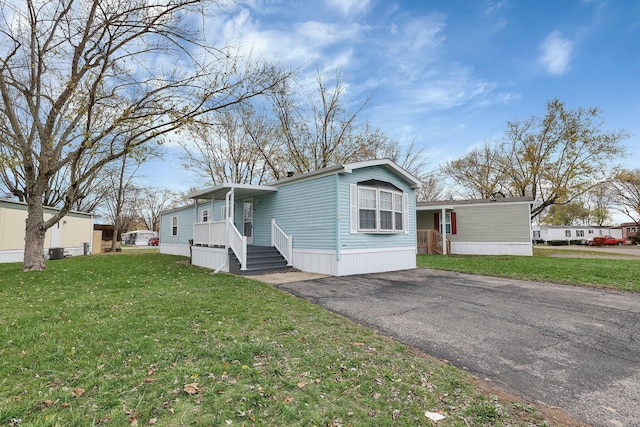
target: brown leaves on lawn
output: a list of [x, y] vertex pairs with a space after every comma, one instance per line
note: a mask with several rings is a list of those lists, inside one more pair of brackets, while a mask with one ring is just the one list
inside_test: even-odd
[[80, 397], [86, 393], [86, 390], [82, 388], [76, 388], [71, 391], [72, 398], [73, 397]]
[[148, 371], [148, 375], [151, 376], [157, 371], [157, 365], [155, 364], [153, 364], [149, 366]]
[[191, 384], [186, 384], [184, 387], [184, 391], [190, 395], [194, 395], [199, 393], [201, 390], [202, 389], [198, 388], [197, 383], [189, 383]]

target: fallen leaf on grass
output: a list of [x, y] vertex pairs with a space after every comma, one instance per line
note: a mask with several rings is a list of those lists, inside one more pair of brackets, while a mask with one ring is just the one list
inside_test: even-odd
[[435, 412], [433, 412], [425, 411], [425, 417], [426, 417], [435, 422], [439, 421], [445, 418], [445, 416], [439, 413]]
[[76, 388], [72, 390], [71, 393], [73, 397], [79, 397], [83, 395], [86, 391], [85, 389], [81, 388]]
[[305, 382], [301, 381], [297, 384], [297, 386], [298, 388], [302, 390], [303, 390], [306, 384]]
[[43, 404], [47, 407], [53, 406], [54, 402], [53, 400], [46, 400], [42, 402], [44, 403]]
[[202, 390], [197, 387], [197, 383], [189, 383], [191, 384], [186, 384], [184, 387], [184, 391], [189, 394], [192, 395], [198, 394], [198, 393]]

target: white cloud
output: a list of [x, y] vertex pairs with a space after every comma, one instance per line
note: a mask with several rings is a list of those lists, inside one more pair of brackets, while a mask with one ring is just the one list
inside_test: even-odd
[[570, 63], [572, 56], [574, 44], [571, 40], [564, 38], [560, 32], [554, 31], [544, 39], [540, 47], [541, 53], [539, 57], [539, 61], [544, 67], [549, 74], [559, 76], [563, 75], [570, 70]]
[[493, 90], [494, 85], [480, 80], [473, 76], [472, 69], [455, 64], [449, 64], [450, 72], [439, 71], [437, 75], [432, 78], [428, 78], [419, 83], [417, 81], [413, 87], [407, 88], [407, 96], [411, 96], [413, 107], [422, 110], [436, 110], [447, 109], [484, 100], [488, 93]]
[[335, 63], [345, 65], [352, 49], [351, 44], [361, 39], [370, 31], [370, 27], [356, 23], [348, 23], [344, 24], [311, 20], [292, 23], [286, 26], [278, 25], [267, 25], [249, 9], [240, 7], [235, 14], [230, 17], [222, 17], [215, 23], [210, 22], [208, 39], [213, 40], [226, 40], [228, 44], [236, 45], [245, 53], [251, 51], [252, 55], [271, 59], [292, 65], [296, 67], [309, 64], [319, 59], [327, 63]]
[[344, 16], [348, 16], [355, 15], [359, 14], [366, 10], [370, 3], [370, 0], [325, 0], [325, 2], [329, 8], [336, 10]]

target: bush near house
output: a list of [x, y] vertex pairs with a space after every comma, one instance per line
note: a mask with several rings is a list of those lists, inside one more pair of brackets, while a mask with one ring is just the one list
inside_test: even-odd
[[563, 246], [579, 244], [581, 243], [581, 240], [548, 240], [546, 245], [553, 246]]

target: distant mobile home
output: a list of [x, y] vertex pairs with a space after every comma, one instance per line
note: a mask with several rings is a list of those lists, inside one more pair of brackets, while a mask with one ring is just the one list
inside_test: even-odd
[[[44, 247], [45, 256], [49, 256], [51, 248], [55, 248], [63, 251], [64, 255], [82, 255], [90, 251], [93, 238], [93, 215], [86, 213], [71, 211], [64, 216], [61, 220], [46, 232]], [[27, 216], [27, 205], [21, 202], [6, 200], [0, 200], [0, 262], [22, 262], [24, 257], [25, 233], [25, 223]], [[58, 209], [45, 207], [44, 212], [45, 220], [54, 215]]]
[[122, 242], [124, 245], [128, 245], [147, 246], [149, 239], [154, 237], [158, 237], [158, 233], [154, 231], [146, 230], [137, 230], [129, 232], [122, 233]]
[[419, 180], [390, 160], [382, 159], [340, 165], [287, 178], [265, 185], [221, 184], [192, 194], [193, 205], [165, 212], [161, 216], [160, 252], [190, 256], [193, 264], [217, 270], [250, 274], [274, 268], [265, 258], [273, 258], [281, 267], [336, 276], [416, 268], [415, 190], [420, 184]]
[[623, 238], [622, 227], [604, 226], [549, 226], [534, 225], [532, 228], [532, 237], [535, 242], [559, 241], [563, 240], [570, 241], [581, 241], [596, 237], [608, 235], [617, 238]]

